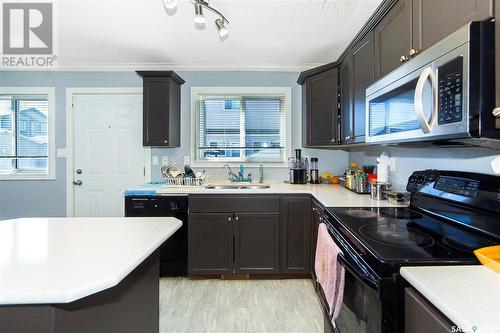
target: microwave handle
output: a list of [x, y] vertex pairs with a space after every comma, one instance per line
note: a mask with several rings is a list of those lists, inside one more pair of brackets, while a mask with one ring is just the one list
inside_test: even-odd
[[[421, 126], [423, 132], [426, 134], [430, 133], [437, 120], [439, 110], [438, 107], [438, 96], [437, 92], [438, 86], [437, 77], [432, 68], [427, 66], [422, 72], [420, 76], [416, 86], [414, 100], [415, 107], [415, 111], [418, 120]], [[432, 89], [432, 112], [430, 118], [426, 119], [424, 111], [423, 102], [423, 92], [425, 84], [428, 79], [431, 81]]]

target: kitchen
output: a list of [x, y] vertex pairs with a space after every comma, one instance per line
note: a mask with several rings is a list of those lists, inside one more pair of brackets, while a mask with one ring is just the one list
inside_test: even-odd
[[[153, 0], [120, 2], [109, 0], [96, 2], [74, 1], [42, 1], [38, 4], [3, 1], [3, 60], [0, 75], [0, 286], [0, 331], [13, 332], [112, 332], [500, 332], [500, 277], [498, 271], [500, 232], [498, 224], [500, 156], [500, 90], [494, 86], [500, 79], [497, 1], [487, 0], [211, 1]], [[54, 60], [27, 67], [24, 60], [32, 54]], [[38, 18], [23, 28], [22, 11]]]

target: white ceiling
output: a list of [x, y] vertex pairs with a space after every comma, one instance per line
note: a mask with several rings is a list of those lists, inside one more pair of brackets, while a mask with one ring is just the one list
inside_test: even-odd
[[57, 0], [56, 5], [57, 52], [60, 70], [98, 70], [161, 69], [165, 68], [183, 70], [302, 70], [336, 60], [377, 7], [382, 0], [211, 0], [210, 4], [220, 10], [229, 20], [230, 37], [223, 42], [219, 40], [214, 24], [216, 16], [205, 10], [207, 24], [205, 30], [195, 29], [193, 4], [186, 0], [179, 0], [179, 5], [175, 13], [167, 13], [160, 0]]

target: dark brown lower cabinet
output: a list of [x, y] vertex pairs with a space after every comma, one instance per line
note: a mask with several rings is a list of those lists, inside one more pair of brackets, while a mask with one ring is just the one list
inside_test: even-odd
[[240, 274], [268, 274], [279, 273], [279, 213], [235, 213], [235, 258], [234, 262], [235, 266], [235, 273]]
[[188, 274], [193, 275], [209, 275], [232, 274], [233, 270], [233, 224], [232, 222], [233, 214], [225, 213], [193, 213], [189, 215], [188, 244]]
[[280, 207], [282, 232], [281, 243], [281, 273], [310, 274], [311, 270], [311, 198], [307, 196], [285, 196], [280, 198]]
[[405, 288], [405, 333], [419, 333], [423, 332], [442, 333], [446, 333], [453, 332], [452, 328], [453, 324], [435, 308], [413, 288]]

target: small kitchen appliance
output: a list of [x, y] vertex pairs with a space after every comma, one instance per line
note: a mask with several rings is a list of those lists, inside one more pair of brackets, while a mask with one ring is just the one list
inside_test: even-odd
[[318, 162], [318, 158], [311, 158], [310, 180], [310, 183], [313, 184], [318, 184], [320, 183], [319, 176]]
[[446, 139], [447, 143], [480, 145], [493, 148], [500, 147], [500, 114], [494, 110], [495, 91], [494, 82], [494, 22], [485, 22], [481, 21], [468, 24], [427, 49], [417, 56], [377, 81], [366, 89], [366, 142], [400, 143], [405, 142], [442, 142]]
[[290, 157], [288, 161], [289, 161], [289, 165], [290, 181], [291, 184], [306, 184], [308, 180], [308, 161], [307, 157], [302, 157], [301, 153], [301, 149], [295, 149], [295, 157]]

